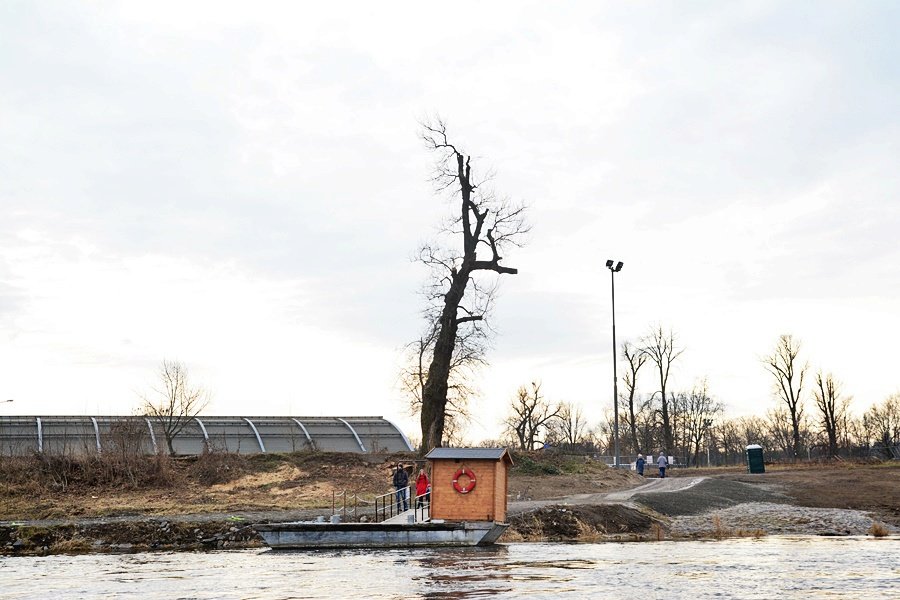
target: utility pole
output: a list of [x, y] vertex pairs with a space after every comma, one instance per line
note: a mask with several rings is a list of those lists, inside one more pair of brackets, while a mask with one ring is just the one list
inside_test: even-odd
[[620, 271], [623, 266], [623, 262], [619, 261], [614, 265], [615, 260], [606, 260], [606, 266], [610, 269], [611, 275], [612, 305], [612, 344], [613, 372], [614, 376], [613, 381], [614, 415], [614, 468], [620, 468], [619, 437], [619, 416], [617, 386], [617, 352], [615, 322], [615, 298], [614, 277], [615, 273]]

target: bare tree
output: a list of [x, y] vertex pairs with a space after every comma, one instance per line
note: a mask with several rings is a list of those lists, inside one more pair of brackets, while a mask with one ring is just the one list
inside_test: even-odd
[[769, 410], [766, 416], [767, 434], [771, 445], [775, 447], [785, 456], [789, 456], [793, 459], [797, 458], [794, 447], [791, 419], [788, 412], [784, 407], [779, 406]]
[[840, 433], [839, 428], [844, 423], [850, 400], [841, 396], [841, 383], [836, 381], [831, 373], [824, 375], [820, 369], [816, 374], [816, 387], [813, 392], [815, 402], [820, 414], [822, 428], [827, 438], [828, 456], [835, 457], [838, 453], [838, 444]]
[[633, 453], [642, 452], [646, 453], [651, 452], [653, 448], [662, 446], [661, 432], [662, 428], [661, 421], [659, 420], [660, 412], [654, 408], [654, 395], [646, 395], [641, 397], [636, 414], [638, 439], [638, 446], [633, 449]]
[[729, 418], [719, 420], [713, 425], [712, 436], [717, 450], [721, 450], [724, 464], [737, 463], [742, 460], [744, 448], [746, 444], [742, 444], [740, 423], [735, 419]]
[[560, 402], [558, 413], [555, 420], [551, 424], [550, 431], [553, 443], [562, 444], [573, 446], [584, 442], [587, 429], [587, 423], [584, 417], [581, 407], [570, 402]]
[[[900, 393], [895, 393], [888, 397], [881, 404], [874, 404], [863, 414], [863, 423], [868, 437], [874, 441], [874, 447], [886, 458], [891, 458], [895, 448], [900, 447]], [[900, 459], [900, 453], [895, 457]]]
[[546, 430], [549, 425], [558, 417], [560, 411], [559, 407], [550, 405], [541, 393], [541, 382], [532, 382], [530, 387], [522, 386], [518, 389], [510, 407], [510, 415], [505, 422], [508, 432], [515, 436], [521, 450], [530, 450], [534, 449], [535, 442], [539, 440], [541, 432]]
[[742, 417], [738, 419], [738, 429], [741, 441], [744, 446], [754, 444], [760, 445], [766, 448], [772, 448], [774, 443], [769, 433], [769, 425], [765, 419], [759, 416], [752, 416]]
[[629, 429], [633, 450], [636, 454], [641, 448], [638, 441], [637, 419], [641, 406], [635, 409], [637, 382], [638, 372], [648, 359], [648, 355], [627, 341], [622, 343], [622, 354], [628, 365], [628, 369], [623, 375], [625, 393], [622, 397], [628, 409], [628, 413], [624, 419]]
[[652, 329], [642, 340], [640, 352], [646, 356], [655, 364], [659, 378], [660, 412], [662, 420], [664, 446], [670, 451], [674, 450], [673, 426], [670, 418], [671, 400], [667, 395], [666, 390], [672, 364], [683, 353], [683, 349], [677, 348], [676, 337], [671, 329], [667, 332], [663, 330], [662, 326], [658, 325]]
[[715, 419], [720, 416], [723, 411], [722, 404], [714, 400], [709, 394], [707, 381], [703, 379], [694, 385], [690, 392], [677, 395], [683, 404], [680, 408], [683, 424], [685, 448], [688, 452], [688, 461], [694, 460], [695, 466], [699, 466], [699, 456], [701, 447], [705, 442], [709, 442], [709, 431]]
[[422, 451], [443, 444], [449, 389], [461, 327], [481, 327], [492, 305], [496, 290], [496, 279], [482, 281], [477, 274], [517, 274], [517, 269], [501, 265], [502, 253], [508, 247], [521, 245], [528, 228], [524, 221], [524, 207], [496, 197], [489, 189], [486, 180], [477, 180], [472, 168], [472, 156], [465, 153], [449, 141], [446, 124], [439, 119], [433, 123], [422, 123], [422, 138], [427, 148], [438, 156], [433, 181], [438, 191], [448, 191], [457, 197], [458, 208], [453, 219], [445, 228], [445, 233], [458, 237], [460, 245], [450, 249], [427, 244], [420, 250], [419, 258], [432, 269], [429, 298], [434, 308], [432, 321], [436, 334], [430, 350], [430, 361], [421, 394]]
[[763, 359], [764, 366], [775, 379], [775, 389], [780, 399], [784, 403], [791, 421], [793, 447], [787, 450], [794, 458], [798, 458], [801, 448], [801, 441], [800, 428], [804, 410], [802, 399], [802, 392], [805, 376], [809, 366], [805, 363], [801, 365], [798, 358], [801, 346], [799, 340], [795, 340], [791, 335], [781, 335], [774, 351]]
[[[455, 442], [459, 441], [463, 430], [470, 420], [468, 408], [469, 401], [478, 394], [473, 382], [476, 371], [485, 364], [486, 338], [481, 328], [469, 327], [458, 333], [458, 338], [451, 361], [451, 366], [447, 389], [447, 401], [445, 407], [444, 432], [444, 441], [450, 443], [451, 431]], [[411, 414], [420, 414], [429, 365], [431, 363], [438, 332], [436, 320], [429, 319], [429, 326], [423, 336], [406, 346], [406, 365], [401, 371], [399, 380], [400, 386], [409, 400]]]
[[157, 385], [152, 388], [152, 394], [142, 397], [142, 414], [155, 420], [162, 429], [169, 453], [174, 454], [173, 440], [193, 418], [206, 408], [210, 400], [210, 395], [208, 391], [191, 383], [186, 366], [180, 361], [163, 360], [159, 368]]

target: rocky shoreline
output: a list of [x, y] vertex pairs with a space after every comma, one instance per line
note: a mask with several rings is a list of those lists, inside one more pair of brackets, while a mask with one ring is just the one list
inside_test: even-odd
[[[552, 541], [559, 542], [646, 541], [689, 539], [720, 539], [734, 537], [777, 535], [849, 536], [870, 534], [877, 519], [868, 513], [855, 510], [810, 508], [777, 503], [750, 502], [693, 515], [665, 516], [639, 504], [608, 503], [604, 504], [555, 504], [510, 516], [510, 528], [501, 541], [516, 542]], [[249, 519], [237, 516], [223, 518], [183, 519], [147, 518], [107, 521], [8, 523], [0, 524], [0, 555], [34, 555], [160, 551], [194, 551], [257, 548], [265, 546], [252, 525], [279, 519]], [[881, 524], [888, 535], [899, 535], [900, 531], [897, 527]]]
[[0, 524], [0, 554], [19, 555], [75, 554], [97, 552], [187, 551], [258, 547], [263, 546], [262, 541], [251, 525], [242, 519], [221, 521], [175, 521], [167, 519], [148, 519], [137, 521], [85, 522], [43, 525], [39, 524]]

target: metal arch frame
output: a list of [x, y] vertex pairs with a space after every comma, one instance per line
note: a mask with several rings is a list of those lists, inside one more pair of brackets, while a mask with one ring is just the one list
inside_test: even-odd
[[310, 446], [313, 446], [313, 441], [306, 427], [296, 418], [292, 418], [292, 422], [293, 421], [300, 427], [304, 434]]
[[367, 451], [355, 429], [345, 420], [341, 418], [336, 417], [336, 419], [344, 424], [351, 432], [355, 438], [362, 452], [367, 452]]
[[249, 418], [242, 418], [250, 427], [255, 435], [262, 453], [266, 453], [266, 450], [260, 435], [256, 427]]
[[35, 417], [36, 422], [37, 432], [38, 452], [43, 454], [43, 442], [42, 423], [40, 417]]
[[383, 417], [381, 417], [384, 421], [390, 424], [401, 436], [408, 449], [409, 452], [415, 451], [409, 439], [403, 431], [392, 421]]
[[150, 419], [145, 417], [145, 420], [148, 426], [151, 440], [153, 448], [154, 454], [158, 454], [158, 449], [156, 437]]
[[95, 417], [90, 417], [91, 422], [93, 423], [94, 431], [95, 431], [96, 447], [98, 453], [102, 453], [102, 449], [101, 445], [99, 429], [98, 423]]
[[204, 424], [203, 425], [202, 421], [197, 417], [192, 418], [198, 423], [203, 434], [206, 448], [209, 450], [210, 446], [209, 436]]

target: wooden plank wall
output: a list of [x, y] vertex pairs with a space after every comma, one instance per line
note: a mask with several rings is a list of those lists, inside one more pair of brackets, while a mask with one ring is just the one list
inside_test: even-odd
[[495, 475], [494, 482], [494, 521], [506, 522], [506, 515], [508, 488], [508, 465], [503, 461], [499, 461], [494, 464]]
[[[501, 520], [505, 518], [505, 465], [492, 460], [473, 460], [469, 461], [453, 460], [433, 460], [432, 481], [431, 517], [435, 519], [484, 521]], [[456, 471], [463, 467], [475, 473], [477, 486], [470, 492], [464, 495], [455, 490], [452, 483]], [[502, 516], [498, 517], [496, 493], [498, 484], [496, 473], [503, 471], [504, 480], [502, 484], [504, 491], [502, 498]]]

